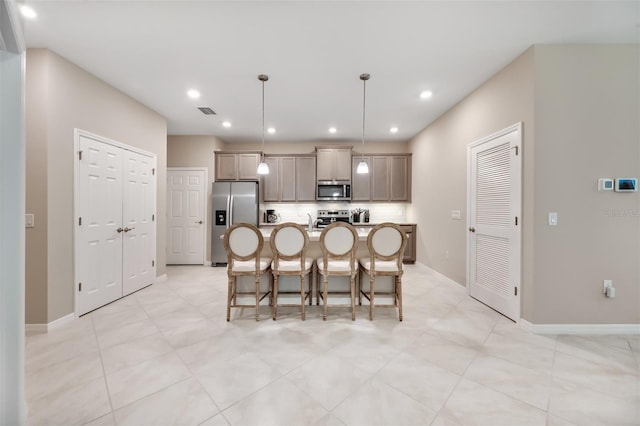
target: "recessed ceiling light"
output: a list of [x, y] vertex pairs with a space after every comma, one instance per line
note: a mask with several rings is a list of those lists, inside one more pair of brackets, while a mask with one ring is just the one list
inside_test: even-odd
[[34, 9], [29, 6], [25, 5], [21, 5], [20, 7], [20, 11], [23, 16], [24, 17], [30, 19], [34, 19], [38, 16], [37, 15]]
[[276, 133], [276, 129], [272, 127], [271, 127], [267, 129], [267, 131], [269, 134], [273, 134]]
[[428, 90], [427, 90], [420, 93], [420, 98], [423, 99], [428, 99], [432, 97], [433, 95], [432, 91]]
[[330, 127], [328, 131], [333, 134], [337, 132], [337, 129], [334, 127]]
[[398, 131], [398, 127], [391, 127], [390, 130], [391, 133], [397, 133]]
[[232, 127], [231, 126], [231, 123], [229, 121], [225, 121], [222, 123], [223, 127], [228, 128]]
[[200, 92], [194, 89], [191, 89], [187, 91], [187, 95], [191, 98], [194, 99], [198, 99], [200, 96]]

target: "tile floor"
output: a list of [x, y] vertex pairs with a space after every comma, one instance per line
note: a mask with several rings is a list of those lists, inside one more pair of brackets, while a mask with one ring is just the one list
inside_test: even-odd
[[225, 321], [226, 275], [224, 267], [176, 266], [168, 268], [168, 279], [85, 316], [49, 334], [28, 336], [26, 350], [26, 388], [30, 425], [435, 425], [640, 425], [640, 336], [534, 336], [490, 309], [467, 296], [464, 288], [421, 266], [407, 266], [404, 279], [405, 321], [400, 323], [391, 309], [378, 310], [373, 323], [368, 320], [366, 307], [359, 307], [356, 322], [351, 322], [348, 308], [333, 308], [323, 323], [319, 307], [309, 308], [304, 323], [294, 308], [280, 308], [278, 321], [271, 321], [268, 307], [264, 307], [262, 319], [256, 324], [252, 309], [234, 310], [231, 323]]

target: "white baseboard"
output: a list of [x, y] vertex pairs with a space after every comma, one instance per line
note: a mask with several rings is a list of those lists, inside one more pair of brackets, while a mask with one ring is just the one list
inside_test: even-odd
[[163, 282], [161, 281], [166, 281], [168, 278], [166, 272], [165, 274], [158, 276], [155, 278], [154, 283]]
[[640, 335], [640, 324], [533, 324], [526, 320], [520, 318], [519, 325], [520, 327], [535, 334], [553, 334], [558, 335], [562, 334], [579, 335]]
[[54, 330], [59, 328], [75, 320], [76, 318], [75, 313], [70, 313], [47, 324], [25, 324], [25, 329], [26, 335], [40, 334], [47, 333]]

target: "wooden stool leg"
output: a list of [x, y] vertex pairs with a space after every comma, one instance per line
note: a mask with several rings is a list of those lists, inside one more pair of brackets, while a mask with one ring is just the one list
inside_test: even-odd
[[351, 297], [351, 303], [352, 321], [355, 321], [355, 275], [352, 275], [350, 279]]
[[362, 282], [363, 270], [361, 269], [359, 269], [358, 274], [358, 301], [359, 305], [362, 305]]
[[303, 322], [305, 319], [305, 309], [306, 305], [305, 290], [305, 277], [304, 272], [302, 272], [300, 278], [300, 289], [301, 305], [302, 313], [301, 311], [301, 315]]
[[397, 300], [399, 311], [399, 321], [403, 321], [403, 317], [402, 296], [402, 280], [401, 276], [399, 276], [395, 279], [397, 279], [397, 284], [396, 288], [397, 296]]
[[255, 295], [256, 299], [255, 306], [255, 313], [256, 321], [259, 321], [259, 301], [260, 277], [259, 272], [256, 276], [255, 283]]
[[370, 300], [369, 315], [369, 319], [373, 321], [373, 317], [374, 297], [374, 283], [375, 279], [374, 275], [370, 275], [370, 295], [369, 302]]
[[323, 277], [323, 320], [326, 320], [327, 316], [327, 304], [328, 284], [328, 278], [325, 274]]
[[273, 289], [272, 298], [273, 296], [272, 309], [272, 318], [275, 322], [277, 316], [278, 296], [278, 288], [279, 278], [277, 274], [273, 274], [273, 283], [274, 281]]
[[234, 292], [234, 288], [233, 283], [234, 279], [230, 277], [228, 279], [228, 287], [227, 308], [227, 316], [226, 320], [230, 322], [230, 316], [231, 304]]

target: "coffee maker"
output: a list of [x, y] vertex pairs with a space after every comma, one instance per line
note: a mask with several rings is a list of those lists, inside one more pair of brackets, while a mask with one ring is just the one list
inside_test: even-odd
[[277, 223], [279, 218], [274, 209], [267, 209], [265, 213], [265, 217], [266, 223]]

